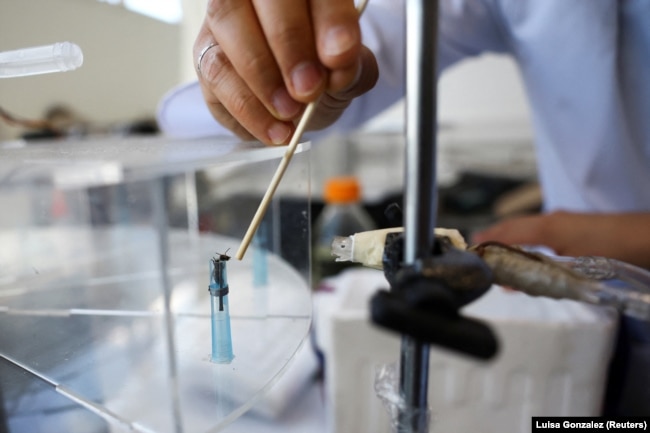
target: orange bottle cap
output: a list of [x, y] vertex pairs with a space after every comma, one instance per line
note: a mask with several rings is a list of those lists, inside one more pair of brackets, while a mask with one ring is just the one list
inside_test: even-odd
[[343, 177], [329, 178], [325, 185], [324, 196], [325, 203], [347, 203], [360, 201], [361, 195], [361, 188], [357, 178], [352, 176], [347, 176]]

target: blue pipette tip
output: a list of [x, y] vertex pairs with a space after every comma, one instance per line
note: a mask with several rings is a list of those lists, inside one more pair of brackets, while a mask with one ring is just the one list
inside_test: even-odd
[[227, 279], [226, 264], [230, 257], [225, 254], [220, 254], [210, 260], [210, 280], [209, 289], [211, 300], [211, 344], [212, 350], [210, 360], [215, 363], [230, 363], [234, 358], [232, 343], [228, 298], [229, 288]]

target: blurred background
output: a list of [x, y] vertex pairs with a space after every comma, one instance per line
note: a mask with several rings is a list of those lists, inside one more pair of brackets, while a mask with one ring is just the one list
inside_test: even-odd
[[[115, 135], [156, 133], [155, 112], [160, 99], [175, 86], [195, 79], [192, 44], [203, 18], [207, 0], [9, 0], [0, 4], [0, 52], [70, 40], [79, 45], [84, 53], [84, 66], [72, 72], [0, 80], [0, 107], [20, 119], [49, 119], [63, 126], [69, 135], [108, 134]], [[529, 113], [522, 84], [515, 63], [505, 56], [485, 55], [459, 63], [442, 75], [439, 88], [440, 150], [438, 178], [442, 188], [453, 187], [449, 202], [443, 189], [441, 206], [453, 214], [493, 213], [497, 196], [522, 184], [534, 183], [535, 169]], [[358, 176], [362, 187], [364, 201], [383, 206], [382, 200], [401, 190], [402, 180], [401, 163], [404, 104], [398, 103], [353, 136], [324, 138], [328, 145], [314, 147], [314, 160], [322, 162], [313, 166], [312, 192], [316, 205], [314, 219], [318, 213], [318, 202], [326, 179], [342, 174]], [[34, 139], [51, 136], [48, 131], [35, 130], [0, 121], [0, 142], [21, 138]], [[538, 193], [526, 191], [527, 197], [513, 204], [499, 205], [498, 215], [525, 210], [535, 210], [540, 206]]]

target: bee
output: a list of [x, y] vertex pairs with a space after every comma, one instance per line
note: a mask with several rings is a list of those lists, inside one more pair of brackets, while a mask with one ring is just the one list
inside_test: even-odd
[[218, 262], [223, 261], [228, 261], [232, 257], [227, 254], [230, 249], [229, 247], [223, 254], [217, 252], [214, 258], [212, 259], [215, 264]]

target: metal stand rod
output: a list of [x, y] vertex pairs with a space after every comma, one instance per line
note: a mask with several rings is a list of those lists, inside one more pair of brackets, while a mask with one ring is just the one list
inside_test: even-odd
[[[405, 217], [405, 262], [410, 265], [417, 259], [430, 255], [432, 251], [437, 204], [436, 175], [437, 88], [437, 60], [438, 0], [408, 0], [406, 4], [407, 43], [406, 58], [407, 75], [406, 90], [406, 124]], [[428, 384], [429, 346], [406, 336], [402, 339], [400, 363], [400, 391], [406, 407], [399, 415], [400, 432], [428, 432], [427, 394]]]

